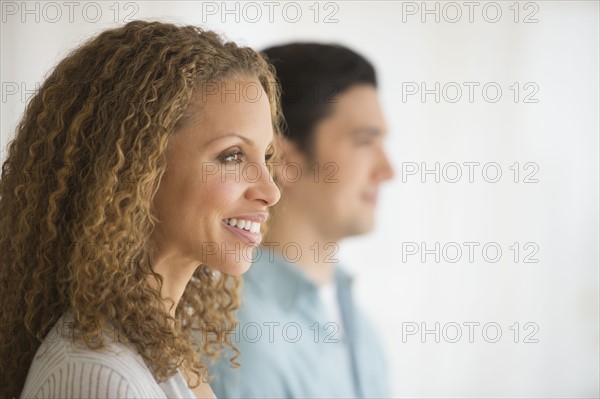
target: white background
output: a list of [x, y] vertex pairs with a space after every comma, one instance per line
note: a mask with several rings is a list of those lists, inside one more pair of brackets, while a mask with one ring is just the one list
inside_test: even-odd
[[[439, 8], [439, 23], [433, 14], [422, 14], [423, 3], [380, 1], [297, 2], [283, 11], [286, 2], [274, 2], [271, 22], [267, 4], [238, 2], [104, 2], [75, 2], [71, 21], [66, 3], [26, 2], [30, 14], [24, 13], [22, 2], [2, 2], [1, 42], [1, 149], [7, 145], [31, 91], [63, 56], [89, 36], [124, 22], [126, 17], [202, 25], [225, 34], [227, 38], [260, 49], [270, 45], [303, 40], [343, 43], [368, 57], [377, 67], [381, 96], [390, 131], [386, 149], [396, 171], [396, 179], [383, 187], [377, 214], [377, 228], [372, 234], [344, 241], [335, 257], [357, 275], [357, 294], [361, 304], [378, 326], [388, 354], [395, 397], [567, 397], [599, 397], [599, 80], [599, 3], [595, 1], [538, 1], [514, 5], [514, 1], [476, 2], [470, 23], [468, 6], [463, 3], [427, 2], [427, 9]], [[436, 263], [433, 255], [407, 255], [402, 243], [425, 243], [427, 249], [455, 242], [464, 250], [460, 259], [452, 264], [453, 249]], [[432, 93], [422, 101], [419, 94], [404, 98], [406, 83], [426, 84], [428, 90], [455, 81], [463, 90], [461, 100], [451, 102], [456, 93], [450, 86], [437, 104]], [[412, 163], [432, 169], [437, 163], [450, 166], [437, 184], [433, 176], [401, 175]], [[496, 184], [485, 181], [481, 166], [494, 161], [501, 167], [502, 176]], [[503, 253], [495, 264], [482, 257], [482, 245], [497, 242]], [[502, 88], [501, 98], [495, 103], [485, 100], [481, 87], [491, 81]], [[403, 329], [415, 325], [433, 330], [439, 322], [439, 343], [434, 334], [403, 335]], [[528, 241], [537, 245], [536, 263], [523, 263]], [[527, 162], [537, 164], [536, 183], [524, 183]], [[486, 342], [496, 335], [491, 327], [484, 336], [482, 326], [496, 322], [503, 334], [496, 343]], [[452, 161], [462, 166], [462, 178], [456, 183], [449, 182], [455, 175]], [[479, 82], [471, 103], [464, 82]], [[471, 263], [464, 242], [479, 242]], [[465, 162], [479, 162], [471, 184]], [[530, 337], [538, 343], [523, 342], [533, 328], [524, 329], [527, 322], [540, 328]], [[473, 342], [469, 342], [468, 322], [480, 323], [474, 330]], [[519, 183], [514, 183], [514, 171], [508, 167], [519, 162]], [[510, 246], [517, 241], [520, 246], [518, 263]], [[455, 322], [463, 329], [457, 343], [450, 342], [456, 335]], [[518, 103], [511, 87], [516, 81], [521, 91]], [[537, 86], [533, 104], [522, 101]], [[458, 22], [450, 22], [457, 17], [455, 3], [462, 14]], [[408, 13], [414, 5], [419, 9], [415, 16]], [[488, 169], [487, 178], [495, 177], [494, 169]], [[293, 23], [298, 7], [303, 14]], [[498, 7], [503, 14], [493, 23]], [[520, 333], [515, 344], [515, 322]], [[521, 10], [516, 23], [514, 8]], [[538, 22], [524, 23], [526, 16]], [[223, 15], [224, 7], [234, 12]], [[489, 88], [489, 100], [496, 92]], [[315, 23], [315, 8], [320, 11]]]

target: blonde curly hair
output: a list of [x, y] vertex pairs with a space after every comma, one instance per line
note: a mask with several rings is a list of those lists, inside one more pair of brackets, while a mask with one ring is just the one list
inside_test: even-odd
[[[215, 359], [227, 345], [234, 350], [233, 363], [239, 353], [229, 338], [226, 330], [210, 326], [233, 326], [238, 305], [238, 278], [214, 272], [205, 264], [200, 264], [187, 286], [173, 317], [166, 311], [159, 288], [148, 283], [152, 275], [162, 281], [149, 262], [147, 243], [158, 219], [151, 213], [151, 203], [166, 166], [165, 152], [170, 138], [183, 122], [188, 107], [204, 83], [224, 80], [236, 76], [252, 76], [260, 82], [270, 101], [274, 133], [280, 134], [282, 121], [279, 103], [280, 94], [273, 69], [263, 55], [247, 47], [240, 47], [198, 27], [147, 21], [133, 21], [124, 26], [102, 32], [72, 52], [58, 64], [28, 104], [8, 149], [0, 180], [0, 297], [3, 308], [0, 317], [0, 385], [6, 397], [19, 396], [35, 352], [51, 328], [68, 309], [74, 312], [77, 335], [90, 348], [103, 347], [102, 332], [108, 322], [135, 345], [158, 381], [166, 379], [183, 366], [199, 379], [207, 376], [207, 360]], [[200, 342], [193, 331], [209, 331]]]

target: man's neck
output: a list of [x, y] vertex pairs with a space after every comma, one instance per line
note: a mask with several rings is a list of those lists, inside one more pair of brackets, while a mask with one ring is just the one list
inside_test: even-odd
[[300, 213], [287, 210], [285, 216], [271, 220], [268, 226], [268, 233], [263, 243], [286, 260], [304, 271], [309, 279], [319, 285], [327, 284], [334, 281], [336, 261], [336, 256], [338, 245], [337, 240], [325, 236], [305, 217]]

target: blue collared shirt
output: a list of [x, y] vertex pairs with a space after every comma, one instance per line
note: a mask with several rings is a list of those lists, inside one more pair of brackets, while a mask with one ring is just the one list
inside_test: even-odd
[[230, 337], [242, 354], [238, 359], [241, 368], [231, 369], [229, 360], [231, 352], [227, 352], [212, 370], [215, 378], [210, 384], [218, 398], [345, 398], [362, 397], [373, 398], [388, 397], [387, 373], [383, 354], [374, 330], [355, 305], [352, 298], [352, 277], [336, 264], [335, 281], [343, 327], [328, 320], [326, 310], [318, 294], [318, 286], [307, 278], [302, 269], [265, 247], [259, 247], [254, 251], [252, 268], [244, 275], [244, 283], [242, 291], [242, 305], [238, 313], [239, 324], [230, 331]]

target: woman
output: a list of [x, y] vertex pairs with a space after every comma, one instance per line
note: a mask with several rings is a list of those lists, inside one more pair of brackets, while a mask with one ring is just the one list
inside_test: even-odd
[[[280, 126], [279, 96], [272, 68], [258, 52], [223, 42], [216, 34], [190, 26], [181, 27], [157, 22], [135, 21], [91, 39], [60, 62], [29, 103], [8, 150], [0, 182], [0, 244], [2, 251], [0, 282], [3, 310], [0, 317], [0, 384], [4, 397], [213, 397], [206, 380], [208, 370], [205, 361], [216, 357], [227, 345], [236, 350], [224, 330], [210, 327], [233, 325], [233, 313], [238, 306], [237, 277], [250, 267], [248, 251], [262, 239], [259, 230], [269, 208], [279, 200], [280, 192], [272, 180], [267, 161], [273, 154], [272, 141]], [[192, 332], [200, 332], [203, 340], [195, 342]]]

